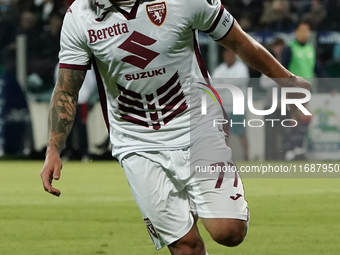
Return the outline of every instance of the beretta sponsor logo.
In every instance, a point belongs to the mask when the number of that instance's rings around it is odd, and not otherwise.
[[[128,33],[129,31],[126,23],[121,23],[123,24],[118,23],[109,27],[97,30],[93,30],[93,29],[88,30],[88,34],[90,42],[90,43],[94,43],[98,40],[104,40],[108,38],[108,37],[112,37],[123,34]]]

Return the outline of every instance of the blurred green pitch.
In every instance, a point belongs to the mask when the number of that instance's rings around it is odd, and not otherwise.
[[[157,253],[154,248],[138,209],[132,197],[122,169],[116,162],[92,162],[85,164],[77,162],[65,162],[61,180],[54,183],[55,187],[60,188],[63,194],[58,198],[48,194],[43,190],[39,175],[43,162],[21,161],[0,161],[0,255],[38,255],[42,254],[57,255],[134,254],[138,255],[169,254],[166,247]],[[251,213],[250,231],[244,243],[237,248],[225,248],[214,243],[204,229],[200,228],[210,255],[282,255],[315,255],[320,254],[335,255],[340,253],[340,179],[275,179],[243,179]]]

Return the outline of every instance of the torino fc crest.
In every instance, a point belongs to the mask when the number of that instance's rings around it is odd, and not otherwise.
[[[162,25],[166,17],[166,15],[167,11],[165,2],[161,2],[163,3],[158,3],[147,5],[146,6],[147,13],[149,18],[155,25],[160,26]]]

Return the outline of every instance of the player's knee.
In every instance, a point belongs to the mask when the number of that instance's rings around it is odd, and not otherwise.
[[[205,253],[204,243],[200,237],[195,238],[191,238],[185,237],[168,246],[172,254],[177,255],[204,255]]]
[[[173,254],[176,255],[204,255],[205,253],[205,251],[203,243],[199,242],[195,243],[187,243],[179,245]]]
[[[216,242],[222,245],[230,247],[234,247],[242,243],[244,239],[245,236],[239,233],[222,233],[212,236],[212,237]]]
[[[210,233],[213,239],[213,240],[222,245],[230,247],[234,247],[242,243],[245,238],[247,229],[247,225],[245,224],[240,224],[236,226],[230,226],[227,228],[221,229],[212,233]]]

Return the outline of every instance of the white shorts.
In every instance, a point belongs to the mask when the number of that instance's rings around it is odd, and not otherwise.
[[[128,154],[120,160],[123,167],[135,200],[140,209],[148,230],[157,250],[176,241],[188,233],[194,223],[193,213],[202,218],[230,218],[248,221],[249,217],[248,213],[247,202],[244,198],[244,191],[241,179],[237,171],[228,175],[222,172],[197,172],[197,164],[201,166],[234,165],[231,149],[225,145],[224,139],[208,143],[216,150],[213,154],[207,153],[190,153],[190,149],[173,151],[139,152]],[[190,164],[190,158],[195,158],[194,163]]]

